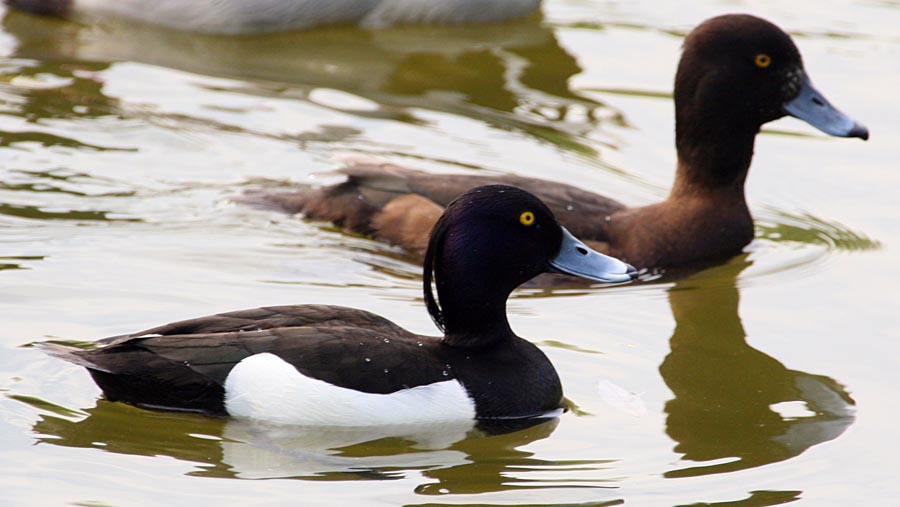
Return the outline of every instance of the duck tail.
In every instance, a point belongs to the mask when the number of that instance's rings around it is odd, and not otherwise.
[[[56,17],[66,17],[70,12],[72,5],[72,0],[5,0],[5,4],[11,8],[22,11],[40,15]]]
[[[49,355],[63,360],[76,365],[81,366],[90,370],[107,371],[108,370],[90,359],[89,351],[73,345],[57,342],[48,342],[40,342],[33,344],[36,348],[40,349]]]
[[[239,196],[231,198],[233,202],[257,208],[282,212],[292,214],[305,212],[310,203],[322,192],[320,190],[309,186],[302,186],[291,190],[275,191],[268,189],[260,189],[248,190]]]

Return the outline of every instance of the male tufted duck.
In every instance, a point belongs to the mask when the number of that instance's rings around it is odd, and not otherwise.
[[[545,355],[531,343],[515,335],[506,320],[506,300],[513,289],[541,272],[556,271],[604,282],[627,282],[635,277],[634,267],[591,250],[558,224],[550,210],[535,196],[514,187],[495,185],[473,189],[451,202],[435,225],[425,257],[424,292],[428,312],[445,336],[437,338],[414,334],[381,317],[365,311],[338,306],[308,305],[270,307],[232,312],[173,323],[137,333],[99,340],[99,348],[88,350],[52,342],[39,344],[51,354],[86,368],[108,398],[144,407],[246,417],[280,423],[347,426],[539,417],[562,407],[562,392],[557,373]]]
[[[675,81],[676,143],[678,158],[675,182],[666,201],[632,209],[612,199],[565,184],[518,176],[436,175],[385,164],[356,164],[340,171],[348,176],[345,182],[329,187],[296,191],[262,191],[244,196],[241,200],[275,207],[312,218],[332,221],[346,229],[364,233],[422,254],[427,244],[427,232],[440,215],[442,207],[468,188],[493,183],[513,185],[534,193],[550,207],[563,225],[597,249],[642,268],[686,267],[724,260],[737,254],[754,238],[753,221],[744,197],[744,184],[751,161],[755,137],[763,124],[790,114],[833,136],[868,138],[868,130],[830,105],[812,85],[805,72],[799,52],[788,35],[772,23],[750,15],[724,15],[704,21],[687,36]]]

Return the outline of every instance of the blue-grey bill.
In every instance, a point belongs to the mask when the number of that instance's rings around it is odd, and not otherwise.
[[[812,84],[808,77],[803,73],[799,94],[793,99],[785,103],[783,107],[788,114],[804,121],[830,135],[842,137],[856,137],[866,140],[870,136],[867,128],[831,105],[824,97]]]
[[[630,265],[615,258],[600,253],[590,248],[576,238],[566,229],[562,227],[563,235],[562,244],[559,252],[555,258],[551,260],[550,264],[553,270],[560,273],[576,276],[596,281],[610,283],[618,283],[632,281],[637,275],[637,270]]]

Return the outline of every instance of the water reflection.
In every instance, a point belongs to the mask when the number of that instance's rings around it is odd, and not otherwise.
[[[65,220],[88,221],[118,221],[137,222],[142,220],[135,218],[118,218],[113,216],[113,212],[107,211],[82,210],[46,211],[38,206],[0,203],[0,215],[6,215],[16,217],[40,220]]]
[[[555,418],[525,427],[495,427],[473,430],[471,424],[400,427],[351,428],[278,426],[239,420],[213,418],[177,413],[148,411],[100,399],[94,408],[86,410],[87,417],[75,419],[71,411],[40,405],[44,414],[33,428],[38,443],[70,447],[98,449],[113,453],[146,456],[163,455],[198,465],[189,475],[250,479],[273,478],[295,478],[311,480],[387,480],[409,477],[412,470],[429,480],[415,488],[418,494],[479,493],[522,489],[569,487],[546,479],[546,472],[557,469],[571,482],[571,470],[592,470],[605,467],[608,461],[544,460],[521,448],[550,436],[559,422]],[[540,480],[527,478],[530,471],[538,472]]]
[[[757,491],[752,491],[748,497],[738,500],[730,501],[694,503],[676,506],[679,507],[755,507],[772,506],[786,504],[800,499],[802,491],[781,491],[759,490]]]
[[[372,31],[351,27],[334,27],[302,32],[240,37],[221,37],[165,31],[151,26],[112,21],[102,26],[86,26],[9,12],[3,20],[3,30],[15,37],[16,43],[9,56],[46,61],[69,61],[68,67],[97,66],[108,62],[133,61],[204,74],[239,78],[257,82],[239,91],[243,93],[286,96],[300,100],[316,100],[308,95],[316,88],[336,89],[375,101],[374,105],[355,100],[327,100],[319,105],[369,117],[389,117],[400,121],[421,122],[409,108],[424,108],[466,116],[504,128],[518,129],[584,153],[594,153],[594,148],[573,138],[593,130],[600,121],[624,122],[620,114],[608,110],[600,115],[603,104],[570,90],[569,78],[582,71],[575,58],[560,46],[554,33],[535,17],[515,22],[489,25],[438,27],[414,26]],[[287,91],[282,84],[295,85]]]
[[[13,261],[34,261],[43,260],[45,256],[0,256],[0,271],[4,270],[23,269],[29,269],[27,264],[20,262],[10,262]]]
[[[6,108],[13,109],[16,116],[35,124],[49,120],[76,117],[97,119],[101,117],[118,113],[118,101],[104,96],[102,90],[104,83],[98,74],[110,66],[106,63],[94,63],[90,62],[68,63],[51,59],[50,61],[28,60],[6,60],[0,68],[0,80],[4,85],[0,90],[3,94]],[[0,146],[9,146],[19,142],[32,141],[48,146],[102,150],[107,148],[80,143],[71,139],[37,131],[4,132]]]
[[[57,169],[46,171],[22,170],[10,169],[1,174],[4,180],[0,182],[0,192],[0,218],[11,217],[23,219],[47,221],[64,220],[84,222],[141,222],[139,218],[126,216],[119,212],[97,209],[72,209],[58,199],[47,197],[48,203],[40,205],[11,203],[4,201],[22,199],[21,195],[31,198],[41,194],[54,194],[79,198],[99,196],[106,197],[132,197],[135,191],[123,191],[109,190],[114,182],[82,173]]]
[[[678,282],[669,292],[669,301],[677,324],[671,339],[671,351],[660,366],[662,377],[676,397],[665,404],[668,435],[676,441],[675,451],[683,454],[683,461],[699,464],[669,471],[665,477],[686,477],[735,471],[785,460],[800,454],[812,446],[834,439],[843,433],[854,421],[854,401],[840,384],[829,377],[788,369],[779,361],[748,345],[738,309],[739,305],[738,274],[752,263],[742,258]]]

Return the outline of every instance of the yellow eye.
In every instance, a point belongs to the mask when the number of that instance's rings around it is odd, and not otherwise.
[[[755,56],[754,62],[757,67],[762,68],[766,68],[770,66],[772,62],[771,57],[767,54],[762,53]]]
[[[522,225],[527,226],[532,226],[535,221],[535,216],[533,212],[529,211],[525,211],[520,214],[519,220]]]

